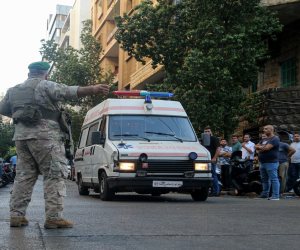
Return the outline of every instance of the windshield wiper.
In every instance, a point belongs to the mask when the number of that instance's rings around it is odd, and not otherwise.
[[[116,134],[112,136],[130,137],[135,137],[143,139],[148,141],[149,143],[150,141],[150,139],[145,137],[140,136],[137,134]]]
[[[148,131],[143,132],[146,133],[160,135],[164,135],[171,136],[180,141],[181,142],[183,142],[183,140],[175,135],[176,134],[164,133],[160,132]]]

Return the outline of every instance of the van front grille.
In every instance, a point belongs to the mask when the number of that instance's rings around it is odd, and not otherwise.
[[[139,163],[138,168],[140,170],[144,170],[149,173],[183,173],[189,171],[194,171],[194,164],[192,161],[188,161],[186,160],[184,161],[148,161],[148,167],[144,168],[142,168],[142,163]]]

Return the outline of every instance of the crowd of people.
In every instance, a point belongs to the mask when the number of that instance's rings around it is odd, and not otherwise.
[[[270,125],[265,125],[259,140],[257,144],[253,143],[249,134],[244,134],[242,138],[242,142],[239,141],[239,136],[235,135],[231,135],[231,143],[229,146],[226,139],[213,136],[211,128],[206,126],[204,133],[210,135],[210,144],[206,147],[210,153],[212,162],[211,167],[213,182],[210,196],[219,196],[222,190],[230,191],[233,187],[232,182],[232,171],[231,164],[233,155],[238,156],[242,159],[248,171],[259,168],[262,187],[262,191],[259,197],[271,200],[279,200],[283,193],[287,192],[291,192],[297,179],[299,178],[300,168],[300,136],[299,132],[294,132],[293,137],[293,142],[289,144],[281,141],[279,136],[275,134],[274,126]]]

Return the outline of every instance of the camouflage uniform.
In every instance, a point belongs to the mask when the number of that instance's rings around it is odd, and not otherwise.
[[[34,126],[27,126],[19,122],[15,125],[14,139],[16,143],[18,158],[18,167],[10,202],[10,210],[11,216],[25,216],[27,207],[31,199],[32,191],[39,174],[43,174],[46,219],[57,219],[62,218],[63,204],[64,197],[66,196],[66,189],[64,180],[67,176],[67,160],[65,156],[65,152],[63,140],[64,135],[57,121],[42,118],[38,124]],[[78,86],[68,86],[41,79],[34,78],[30,78],[21,84],[30,86],[35,81],[41,81],[35,86],[34,97],[37,104],[44,109],[59,113],[57,102],[68,100],[77,100],[77,92]],[[12,116],[12,108],[9,97],[11,90],[10,88],[0,104],[0,113],[10,117]]]

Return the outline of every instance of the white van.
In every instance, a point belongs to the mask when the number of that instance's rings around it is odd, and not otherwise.
[[[86,115],[82,128],[79,144],[75,154],[75,175],[80,195],[89,195],[90,188],[99,193],[102,200],[112,200],[117,192],[134,192],[156,196],[170,192],[189,193],[195,201],[205,201],[208,196],[208,191],[212,181],[210,166],[210,153],[200,144],[193,128],[182,105],[178,101],[160,100],[149,100],[139,99],[107,99],[90,110]]]

